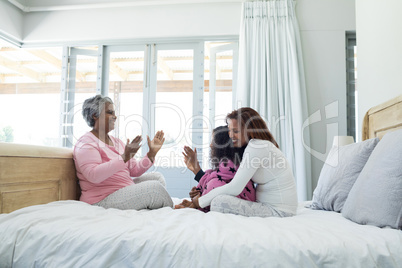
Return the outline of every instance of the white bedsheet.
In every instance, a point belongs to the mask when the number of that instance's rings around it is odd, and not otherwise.
[[[383,229],[372,226],[364,226],[356,224],[344,218],[338,213],[306,209],[300,204],[297,216],[288,218],[250,218],[213,212],[205,213],[192,209],[175,210],[168,208],[150,211],[126,211],[96,207],[77,201],[59,201],[44,205],[28,207],[9,214],[0,214],[0,267],[193,267],[402,267],[402,231],[393,229]]]

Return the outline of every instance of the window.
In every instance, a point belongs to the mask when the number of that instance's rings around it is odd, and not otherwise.
[[[59,146],[59,122],[60,100],[60,74],[62,47],[26,49],[18,48],[0,39],[0,112],[1,116],[0,125],[0,141],[51,146]]]
[[[208,162],[210,149],[209,144],[211,140],[211,134],[213,129],[219,126],[226,125],[225,119],[227,114],[235,108],[234,100],[236,86],[237,68],[238,44],[237,42],[205,42],[205,75],[203,116],[208,120],[204,120],[203,143],[204,147],[203,162],[203,168],[209,168],[209,164]]]
[[[164,174],[167,179],[170,193],[179,197],[187,196],[189,189],[194,185],[193,176],[185,167],[182,154],[184,144],[196,148],[203,167],[208,168],[210,133],[214,127],[225,124],[224,117],[233,109],[237,64],[237,42],[202,42],[195,42],[119,45],[102,45],[79,47],[63,47],[24,49],[14,47],[4,42],[0,44],[0,113],[10,115],[3,117],[0,123],[0,141],[56,146],[73,147],[78,139],[90,129],[82,118],[81,111],[84,100],[96,94],[108,95],[114,101],[118,119],[113,135],[123,140],[132,139],[137,135],[153,137],[157,130],[164,130],[166,141],[158,156],[155,168]],[[140,157],[146,154],[149,146],[143,145]]]
[[[61,109],[59,123],[60,141],[62,146],[67,147],[72,147],[83,134],[88,131],[88,126],[82,118],[82,105],[85,100],[95,94],[97,90],[98,77],[97,72],[98,68],[97,61],[97,47],[84,47],[70,48],[64,47],[61,79]]]
[[[347,82],[347,136],[353,136],[355,141],[359,141],[358,122],[358,117],[357,119],[358,111],[357,103],[358,97],[358,92],[356,87],[357,73],[356,48],[357,50],[356,41],[356,33],[347,33],[346,38],[346,60]]]
[[[125,141],[127,138],[131,140],[136,136],[142,134],[142,130],[145,126],[143,120],[144,95],[145,65],[146,45],[139,45],[137,46],[105,46],[105,54],[108,59],[107,64],[104,68],[106,72],[105,82],[108,84],[108,96],[114,101],[116,112],[118,119],[116,122],[116,129],[114,135]]]

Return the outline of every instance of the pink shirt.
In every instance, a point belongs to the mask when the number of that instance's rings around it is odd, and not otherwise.
[[[110,136],[115,146],[111,146],[101,141],[89,131],[78,140],[74,148],[73,157],[82,192],[80,200],[92,204],[99,202],[114,192],[124,187],[134,184],[132,177],[138,177],[147,171],[153,164],[151,160],[146,156],[138,161],[133,158],[125,163],[121,156],[124,152],[125,145],[120,139]]]

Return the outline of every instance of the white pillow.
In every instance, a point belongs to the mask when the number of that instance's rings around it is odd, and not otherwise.
[[[311,208],[316,209],[340,212],[352,187],[367,161],[369,157],[379,140],[376,138],[374,139],[370,139],[362,142],[350,144],[345,146],[334,146],[329,153],[325,163],[321,171],[317,186],[313,194],[313,198]]]
[[[402,229],[402,130],[397,130],[386,134],[378,144],[371,155],[351,190],[345,203],[342,213],[343,216],[357,223],[373,225],[380,227],[385,227],[387,226],[398,229]]]

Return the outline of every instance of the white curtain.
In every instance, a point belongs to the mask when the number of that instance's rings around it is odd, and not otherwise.
[[[243,7],[239,43],[239,66],[237,90],[237,107],[251,107],[260,113],[267,121],[271,131],[292,167],[296,181],[299,201],[311,199],[311,160],[310,156],[303,146],[303,133],[305,143],[310,145],[308,129],[302,130],[303,121],[307,119],[307,106],[306,93],[300,36],[295,11],[295,2],[284,0],[273,0],[264,2],[244,2]]]

